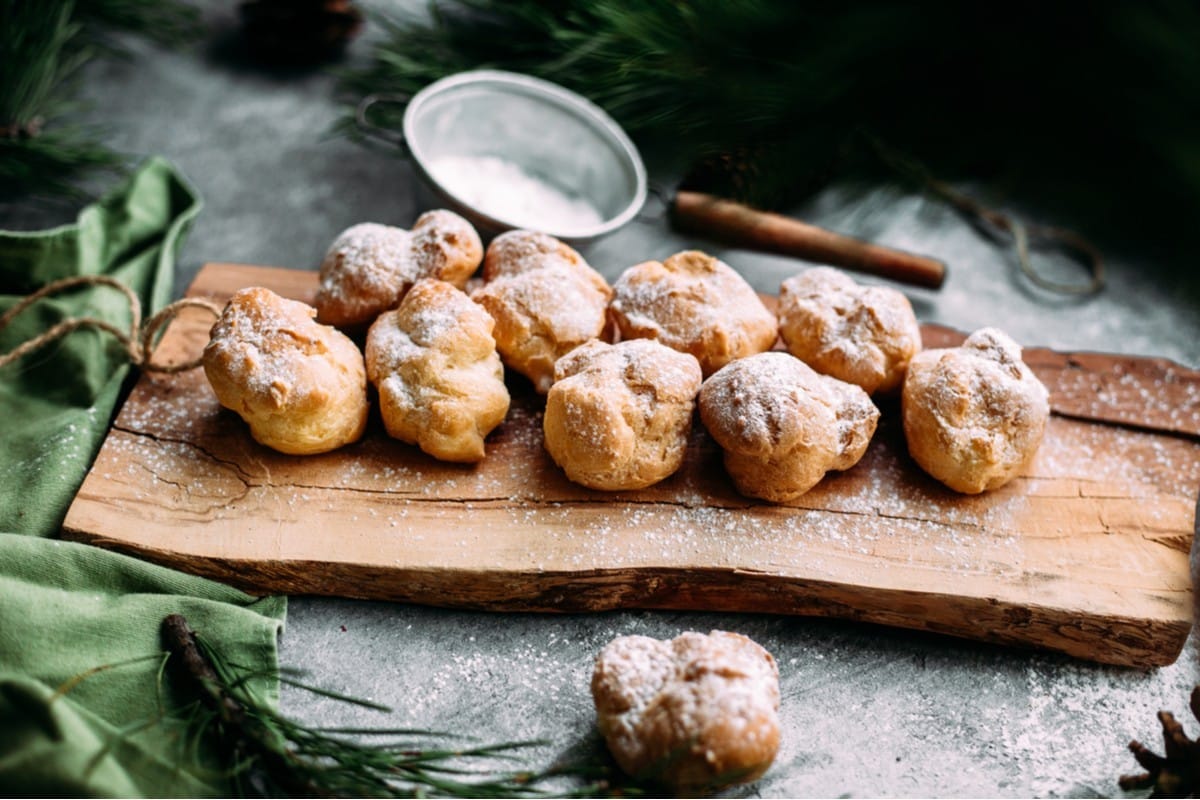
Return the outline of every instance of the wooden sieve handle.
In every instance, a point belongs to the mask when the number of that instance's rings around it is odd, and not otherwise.
[[[905,283],[930,288],[940,288],[945,279],[946,265],[938,260],[885,247],[840,234],[782,215],[757,210],[740,203],[693,191],[677,191],[671,210],[672,224],[679,230],[714,238],[752,250],[780,254],[868,273]]]

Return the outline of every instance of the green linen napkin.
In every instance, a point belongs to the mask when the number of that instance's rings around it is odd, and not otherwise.
[[[198,770],[181,758],[180,726],[158,724],[130,735],[127,730],[159,712],[159,661],[148,657],[163,650],[158,627],[166,614],[181,613],[234,663],[273,675],[277,670],[276,638],[286,612],[285,597],[258,599],[218,584],[99,549],[53,538],[106,432],[128,370],[123,348],[108,334],[82,329],[0,371],[0,795],[195,796],[230,793],[222,776]],[[115,192],[81,212],[76,224],[37,233],[0,233],[0,312],[49,281],[73,275],[104,274],[119,278],[138,294],[148,314],[171,299],[174,258],[184,234],[201,206],[196,195],[165,160],[151,159]],[[0,334],[1,353],[68,317],[89,314],[127,328],[130,316],[123,296],[108,287],[88,287],[37,303]],[[117,665],[94,672],[64,693],[56,691],[74,677],[103,665]],[[180,702],[167,681],[161,703],[169,709]],[[259,688],[271,702],[277,701],[277,682],[267,680]]]

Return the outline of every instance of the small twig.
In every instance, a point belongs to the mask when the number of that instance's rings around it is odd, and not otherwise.
[[[0,316],[0,331],[6,329],[17,315],[43,298],[79,286],[105,286],[116,289],[124,295],[130,310],[130,323],[127,331],[108,321],[92,317],[72,317],[25,341],[6,353],[0,354],[0,369],[76,330],[89,327],[109,333],[123,345],[132,364],[144,371],[166,374],[172,374],[193,369],[201,364],[202,356],[177,364],[157,364],[152,361],[152,352],[158,332],[186,307],[203,308],[219,318],[222,310],[215,303],[199,298],[183,298],[166,306],[143,324],[141,304],[136,294],[122,282],[105,275],[86,275],[66,278],[51,283],[23,298]]]
[[[234,725],[242,725],[245,721],[244,709],[238,701],[223,691],[220,678],[212,665],[201,652],[196,642],[195,633],[182,615],[172,614],[164,618],[162,625],[163,636],[169,651],[180,660],[183,670],[199,693],[204,703],[212,710],[217,712],[223,722]]]
[[[196,635],[182,614],[170,614],[162,621],[162,633],[169,651],[179,659],[180,670],[199,695],[205,706],[217,714],[220,721],[218,740],[229,756],[228,764],[254,764],[281,787],[294,796],[313,796],[318,793],[318,787],[295,777],[288,753],[275,746],[275,738],[250,716],[242,703],[225,689],[226,684],[197,642]]]

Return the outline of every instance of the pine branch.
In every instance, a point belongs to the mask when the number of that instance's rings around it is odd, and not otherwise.
[[[89,35],[101,35],[106,33],[117,32],[137,34],[164,45],[178,45],[194,39],[199,30],[200,14],[196,7],[173,0],[169,2],[149,2],[145,0],[87,0],[78,6],[77,17]]]
[[[1072,7],[1040,4],[995,15],[970,4],[864,2],[827,4],[770,0],[734,4],[721,0],[446,0],[433,5],[432,21],[391,21],[369,67],[347,76],[343,86],[355,99],[371,92],[410,93],[446,74],[484,66],[534,74],[583,93],[610,112],[650,152],[668,152],[687,164],[732,162],[735,175],[714,170],[735,197],[768,207],[787,206],[834,177],[894,179],[887,167],[854,140],[865,129],[897,151],[911,155],[944,180],[988,181],[1020,203],[1058,210],[1063,223],[1087,222],[1108,233],[1122,212],[1141,237],[1147,224],[1169,225],[1200,213],[1200,141],[1194,120],[1200,117],[1200,6],[1175,1]]]
[[[48,2],[21,0],[0,0],[0,109],[0,200],[77,194],[76,185],[81,178],[98,170],[113,170],[124,164],[125,158],[104,145],[98,132],[78,125],[64,124],[60,119],[70,111],[80,69],[99,54],[112,55],[122,52],[110,37],[117,32],[132,32],[166,42],[177,42],[196,29],[197,10],[176,0],[99,0]]]
[[[227,783],[242,797],[518,797],[629,797],[658,796],[673,789],[656,781],[690,745],[680,747],[637,777],[623,775],[596,730],[549,767],[536,769],[519,766],[525,750],[545,742],[469,743],[468,737],[416,728],[314,727],[289,719],[263,700],[256,687],[264,680],[277,680],[337,701],[390,713],[385,706],[305,684],[283,672],[250,670],[229,662],[177,613],[163,619],[160,630],[167,650],[91,668],[65,681],[55,692],[55,698],[67,695],[80,684],[108,670],[158,660],[156,678],[157,712],[148,718],[133,720],[116,731],[90,759],[90,770],[120,748],[127,738],[156,729],[160,738],[176,743],[178,766],[219,785]],[[171,707],[166,703],[168,673],[175,679],[177,694],[195,699]],[[714,791],[740,778],[736,772],[717,777],[709,789]]]
[[[0,138],[0,201],[32,196],[44,197],[57,196],[83,197],[76,186],[81,177],[96,171],[115,170],[125,163],[125,159],[119,154],[95,142],[87,132],[72,128],[68,128],[17,141]]]
[[[478,797],[637,796],[643,788],[620,777],[615,765],[593,757],[541,770],[522,769],[493,771],[492,764],[512,762],[522,751],[539,742],[513,742],[455,747],[444,745],[429,747],[428,740],[454,740],[459,737],[425,731],[385,729],[317,729],[288,719],[262,701],[251,688],[256,676],[229,663],[177,614],[163,620],[163,635],[177,672],[191,693],[200,697],[203,710],[187,723],[197,736],[216,743],[221,764],[227,765],[237,791],[244,796],[404,797]],[[318,694],[377,709],[378,705],[317,689]]]
[[[8,141],[34,138],[42,124],[34,121],[56,112],[61,101],[57,96],[58,92],[88,56],[85,51],[70,53],[68,46],[80,34],[81,26],[72,19],[74,2],[40,4],[20,0],[0,0],[0,60],[5,66],[0,84],[0,129],[4,130]]]

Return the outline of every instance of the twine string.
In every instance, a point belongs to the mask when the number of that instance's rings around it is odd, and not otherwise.
[[[982,220],[998,230],[1008,233],[1012,238],[1020,269],[1029,280],[1042,289],[1067,295],[1090,295],[1098,292],[1105,286],[1105,277],[1103,259],[1098,249],[1085,238],[1073,231],[1056,227],[1024,223],[1012,216],[984,206],[969,196],[936,179],[926,177],[926,187],[964,215]],[[1077,253],[1088,272],[1088,279],[1084,282],[1064,282],[1044,275],[1034,267],[1031,255],[1031,238]]]
[[[1042,289],[1066,295],[1086,296],[1097,293],[1104,288],[1106,281],[1103,258],[1098,248],[1077,232],[1057,227],[1023,223],[1015,217],[984,205],[967,194],[936,178],[920,163],[895,151],[873,135],[865,131],[860,131],[879,158],[896,171],[907,176],[970,219],[982,221],[995,230],[1008,234],[1011,238],[1021,271],[1030,281]],[[1057,280],[1042,273],[1034,266],[1031,254],[1031,241],[1043,242],[1073,254],[1089,274],[1087,280],[1082,282],[1066,282]]]
[[[65,337],[74,331],[85,328],[93,328],[110,334],[122,344],[131,363],[143,371],[164,374],[173,374],[196,368],[203,361],[201,356],[176,364],[157,364],[151,358],[159,332],[185,308],[201,308],[219,317],[222,311],[218,305],[202,298],[184,298],[171,303],[155,314],[143,326],[141,304],[137,296],[128,286],[112,277],[103,275],[71,276],[52,282],[24,297],[0,316],[0,332],[4,331],[19,314],[43,298],[81,286],[101,286],[115,289],[123,295],[129,307],[130,323],[127,331],[108,321],[94,317],[73,317],[66,319],[0,355],[0,369],[49,344]]]

